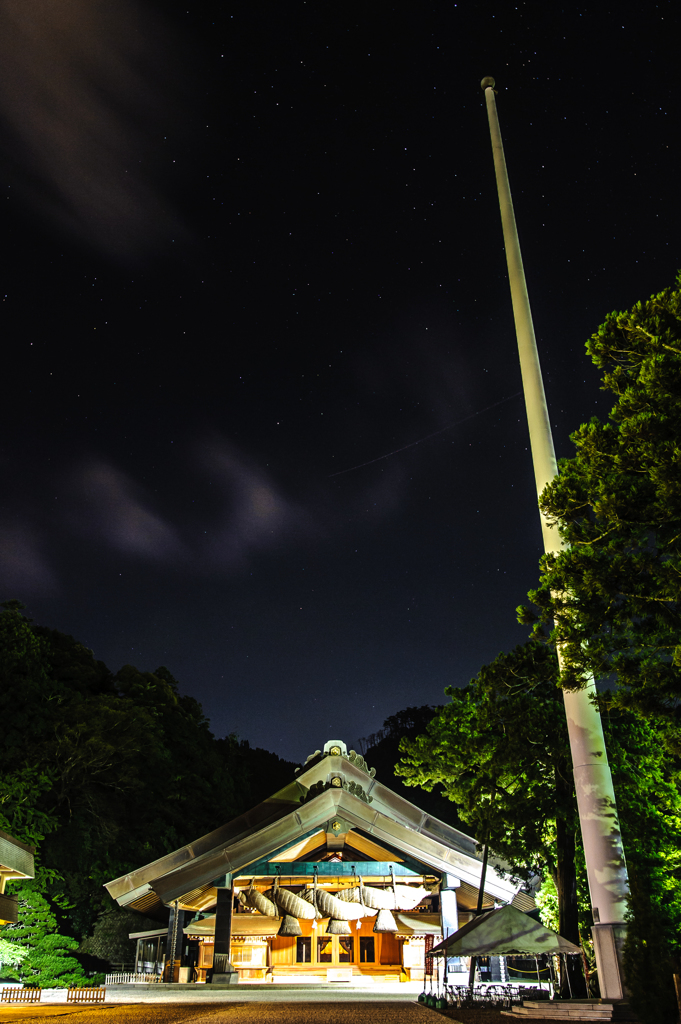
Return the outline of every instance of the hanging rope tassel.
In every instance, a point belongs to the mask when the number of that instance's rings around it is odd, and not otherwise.
[[[397,925],[391,910],[383,909],[378,911],[375,923],[373,929],[373,933],[397,932]]]
[[[375,933],[382,932],[389,932],[396,933],[398,928],[391,910],[386,908],[379,910],[373,930]],[[393,868],[391,866],[392,894],[392,905],[394,909],[397,905],[397,895]]]
[[[352,935],[352,930],[349,922],[331,918],[328,923],[326,931],[327,934],[342,935]]]
[[[286,913],[282,919],[282,923],[277,934],[280,936],[302,936],[302,930],[298,919]]]

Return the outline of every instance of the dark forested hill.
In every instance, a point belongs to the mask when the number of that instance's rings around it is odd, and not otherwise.
[[[34,624],[23,615],[18,602],[6,602],[0,615],[0,711],[3,723],[3,743],[0,749],[0,828],[37,847],[38,874],[34,885],[58,907],[65,926],[77,937],[88,934],[96,917],[111,905],[103,883],[207,833],[276,791],[292,779],[295,765],[232,735],[216,740],[197,700],[180,692],[179,684],[164,666],[148,673],[128,664],[114,674],[75,638]]]
[[[369,765],[375,768],[378,780],[429,814],[469,834],[470,830],[458,817],[456,805],[437,791],[428,792],[418,787],[406,786],[401,778],[395,774],[394,769],[400,758],[399,745],[402,738],[414,739],[418,734],[425,732],[427,724],[434,718],[439,709],[429,705],[405,708],[386,719],[382,729],[377,733],[359,740],[358,745]]]

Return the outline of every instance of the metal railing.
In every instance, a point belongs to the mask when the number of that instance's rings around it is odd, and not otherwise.
[[[449,1006],[453,1008],[463,1007],[483,1004],[492,1008],[509,1009],[514,1005],[521,1005],[524,1000],[547,1000],[551,994],[545,989],[535,988],[525,985],[518,985],[498,983],[492,983],[484,985],[477,985],[471,990],[467,985],[444,985],[445,997]]]
[[[105,976],[105,985],[117,984],[150,983],[157,983],[161,981],[162,976],[157,974],[138,973],[128,972],[114,972]]]

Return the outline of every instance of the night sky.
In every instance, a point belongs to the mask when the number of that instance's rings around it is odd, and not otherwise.
[[[679,256],[678,4],[580,4],[221,2],[143,4],[132,0],[4,0],[0,12],[0,179],[3,183],[0,563],[3,599],[20,598],[35,621],[75,635],[114,671],[129,662],[147,671],[164,664],[203,705],[217,736],[230,732],[298,761],[331,737],[353,743],[405,706],[442,702],[444,686],[465,684],[484,663],[527,637],[514,612],[536,580],[541,540],[481,77],[493,75],[558,455],[570,455],[569,431],[609,407],[583,345],[606,315],[674,282]]]

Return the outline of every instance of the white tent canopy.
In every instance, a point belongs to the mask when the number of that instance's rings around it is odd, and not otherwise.
[[[448,938],[433,948],[432,955],[441,956],[473,956],[557,953],[579,954],[580,948],[511,905],[479,915]]]

